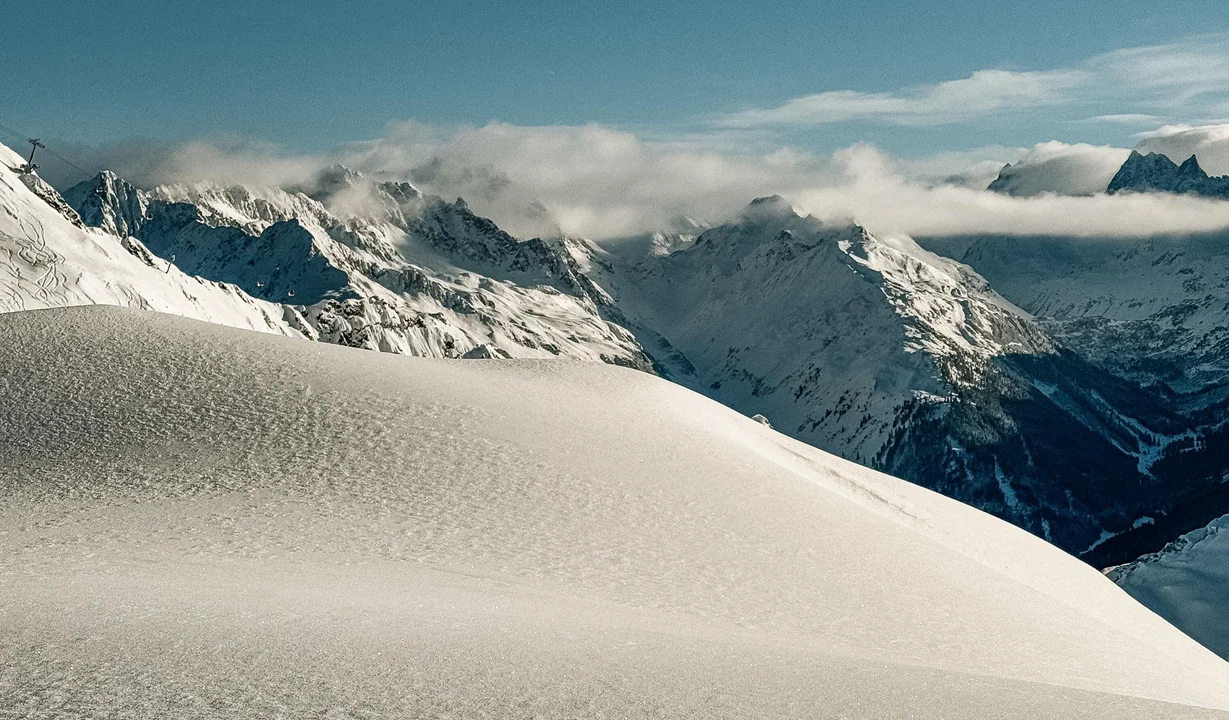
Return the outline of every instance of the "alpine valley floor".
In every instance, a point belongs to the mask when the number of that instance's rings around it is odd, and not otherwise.
[[[580,361],[434,360],[366,352],[128,309],[96,306],[0,314],[0,492],[0,716],[41,718],[264,717],[410,717],[1229,718],[1229,665],[1141,606],[1094,569],[1030,534],[938,494],[836,458],[771,430],[684,388],[634,370]]]

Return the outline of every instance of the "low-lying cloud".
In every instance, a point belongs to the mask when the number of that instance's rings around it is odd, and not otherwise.
[[[834,221],[852,218],[875,231],[923,235],[1001,233],[1138,237],[1160,233],[1201,232],[1229,227],[1229,203],[1186,197],[1145,195],[1070,197],[1102,190],[1126,149],[1045,142],[1029,150],[995,148],[906,159],[894,158],[864,143],[827,155],[786,148],[764,153],[742,153],[714,144],[714,149],[644,140],[629,132],[598,125],[531,127],[494,123],[479,127],[444,128],[410,122],[392,125],[384,136],[317,155],[297,155],[272,146],[240,142],[118,146],[96,150],[99,162],[142,186],[179,182],[252,183],[293,187],[307,185],[320,169],[339,162],[376,178],[412,180],[428,193],[466,199],[472,208],[522,237],[563,232],[598,239],[627,237],[678,226],[683,216],[719,223],[737,214],[752,198],[779,193],[806,211]],[[1147,137],[1144,142],[1193,142],[1220,151],[1228,134],[1188,129]],[[995,169],[1010,160],[1021,170],[1021,198],[984,190]]]
[[[1201,166],[1211,175],[1220,175],[1229,174],[1229,124],[1215,124],[1195,127],[1180,125],[1162,127],[1155,131],[1144,134],[1135,149],[1141,153],[1156,152],[1166,155],[1176,163],[1181,163],[1192,155],[1196,156]]]
[[[1078,196],[1104,193],[1112,179],[1129,155],[1129,149],[1083,144],[1068,144],[1056,141],[1037,144],[1009,167],[1002,168],[992,187],[998,192],[1024,197],[1051,194]]]

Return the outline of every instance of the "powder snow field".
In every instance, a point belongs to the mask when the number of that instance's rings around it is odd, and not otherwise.
[[[1229,515],[1224,515],[1203,528],[1183,535],[1158,552],[1146,555],[1133,562],[1112,569],[1107,575],[1139,601],[1173,623],[1223,657],[1229,657],[1229,607],[1225,604],[1229,595]]]
[[[128,309],[97,306],[0,314],[0,715],[7,717],[428,717],[1229,718],[1229,665],[1138,604],[1097,571],[1023,531],[932,492],[830,456],[678,386],[641,372],[594,363],[555,361],[443,361],[366,352]]]

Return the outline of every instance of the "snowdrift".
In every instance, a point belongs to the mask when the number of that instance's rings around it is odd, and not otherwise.
[[[73,717],[629,717],[1012,718],[1229,717],[1229,665],[1132,600],[1095,570],[1021,530],[937,494],[830,456],[658,377],[602,364],[558,361],[442,361],[364,352],[123,308],[94,306],[0,315],[0,715]]]

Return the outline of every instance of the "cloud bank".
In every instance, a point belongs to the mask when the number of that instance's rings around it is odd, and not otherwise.
[[[1196,155],[1202,167],[1211,175],[1220,175],[1229,174],[1229,124],[1217,124],[1196,127],[1176,125],[1162,127],[1155,131],[1144,134],[1134,149],[1142,153],[1157,152],[1166,155],[1179,164],[1192,155]]]
[[[1102,189],[1127,149],[1049,142],[1030,149],[994,148],[908,159],[893,158],[863,143],[831,154],[814,154],[788,148],[759,154],[646,141],[629,132],[597,125],[532,127],[493,123],[481,127],[441,128],[411,121],[392,125],[384,136],[317,155],[296,155],[269,145],[236,142],[125,146],[97,150],[100,161],[140,185],[202,181],[297,186],[308,184],[320,169],[339,162],[377,178],[409,179],[431,194],[465,198],[470,206],[520,237],[564,233],[600,239],[628,237],[677,226],[683,216],[719,223],[737,214],[752,198],[781,193],[799,208],[836,222],[852,218],[875,231],[928,235],[993,233],[1136,237],[1162,233],[1211,231],[1229,227],[1229,203],[1192,198],[1142,195],[1073,197]],[[1229,154],[1229,131],[1222,127],[1169,129],[1140,141],[1205,148]],[[1006,160],[1016,160],[1018,197],[985,191],[986,177]]]
[[[1130,154],[1127,149],[1085,144],[1068,144],[1056,141],[1038,144],[1024,154],[1019,161],[1002,170],[991,187],[996,191],[1010,195],[1028,197],[1049,193],[1062,195],[1085,196],[1104,193],[1109,183]]]

